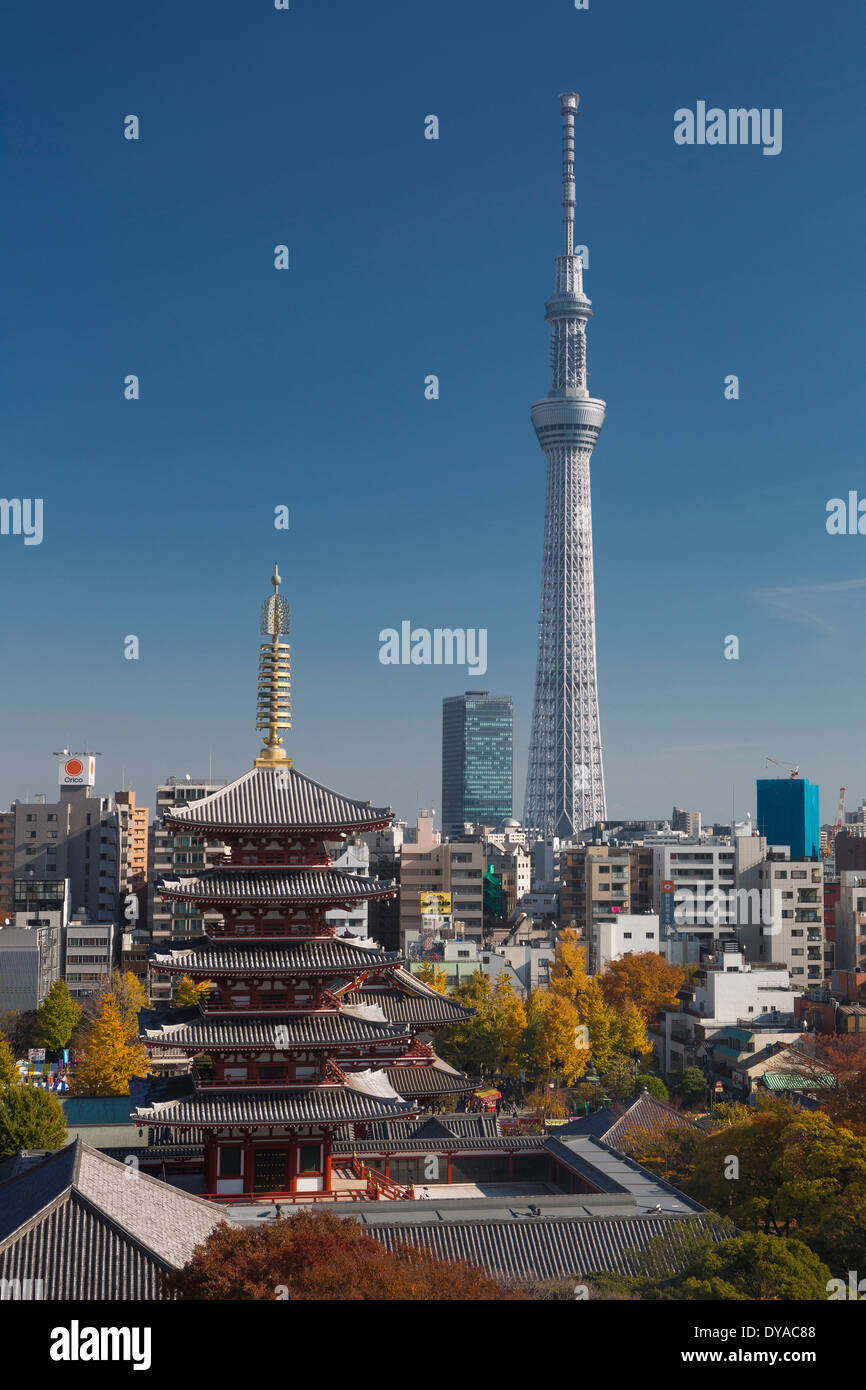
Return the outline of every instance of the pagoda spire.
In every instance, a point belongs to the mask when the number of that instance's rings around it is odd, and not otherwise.
[[[255,761],[255,767],[292,766],[292,760],[287,757],[279,731],[291,728],[290,675],[290,644],[279,639],[288,635],[290,628],[290,609],[287,601],[279,595],[279,587],[282,582],[276,562],[271,582],[275,591],[262,605],[260,633],[270,639],[260,644],[256,729],[267,732],[264,745]]]

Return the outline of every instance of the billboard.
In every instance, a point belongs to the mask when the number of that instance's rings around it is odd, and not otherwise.
[[[663,927],[676,927],[675,912],[675,887],[674,880],[661,880],[660,887],[660,920]]]
[[[452,912],[452,897],[450,893],[432,892],[420,892],[420,910],[422,915],[428,914],[450,916]]]
[[[73,754],[60,759],[59,766],[59,786],[95,786],[95,756],[90,754]]]

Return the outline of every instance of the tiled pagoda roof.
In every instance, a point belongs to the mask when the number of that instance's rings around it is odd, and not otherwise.
[[[197,1006],[187,1009],[143,1011],[138,1015],[142,1040],[148,1043],[182,1049],[232,1048],[237,1047],[290,1048],[295,1046],[335,1048],[345,1044],[396,1042],[409,1038],[409,1030],[394,1023],[372,1021],[335,1010],[325,1013],[281,1016],[278,1021],[272,1016],[249,1016],[229,1018],[203,1014]],[[289,1039],[280,1043],[279,1036]]]
[[[326,938],[279,944],[260,943],[215,945],[205,937],[187,948],[153,955],[153,965],[156,970],[180,971],[191,976],[211,976],[242,973],[271,974],[351,974],[365,969],[395,966],[401,961],[400,953],[356,946],[341,938]]]
[[[342,996],[343,1004],[376,1006],[389,1021],[402,1023],[406,1022],[416,1025],[439,1026],[464,1022],[473,1017],[473,1012],[424,984],[405,970],[399,969],[392,974],[393,987],[389,989],[376,985],[347,993]]]
[[[404,1097],[458,1094],[473,1091],[478,1083],[451,1067],[437,1057],[430,1065],[408,1065],[387,1067],[387,1076],[392,1086]]]
[[[135,1123],[202,1128],[236,1125],[274,1125],[359,1122],[411,1115],[418,1110],[412,1101],[371,1094],[348,1087],[301,1090],[273,1090],[232,1094],[220,1092],[196,1092],[190,1084],[187,1090],[173,1098],[134,1108],[131,1117]]]
[[[339,903],[349,900],[384,898],[395,894],[397,886],[393,881],[359,877],[345,871],[332,869],[288,871],[284,868],[270,870],[254,868],[247,870],[241,869],[211,870],[196,877],[160,880],[158,892],[166,898],[228,902],[330,902]]]
[[[379,808],[337,793],[290,767],[260,767],[254,768],[226,786],[179,809],[170,809],[165,812],[165,825],[202,831],[240,830],[318,831],[363,830],[384,826],[390,823],[392,816],[391,808]]]

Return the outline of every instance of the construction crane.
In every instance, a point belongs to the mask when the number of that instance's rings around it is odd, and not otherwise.
[[[767,763],[773,763],[774,765],[787,767],[793,769],[790,773],[790,778],[795,780],[799,775],[799,765],[795,765],[785,762],[781,762],[772,758],[767,755],[766,760]]]

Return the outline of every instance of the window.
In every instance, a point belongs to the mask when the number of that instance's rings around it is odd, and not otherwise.
[[[242,1170],[241,1162],[242,1156],[242,1150],[240,1146],[221,1147],[219,1151],[220,1157],[220,1177],[240,1177]]]
[[[35,814],[26,814],[26,822],[35,822],[36,818]]]
[[[303,1144],[299,1147],[298,1156],[298,1173],[317,1173],[321,1171],[321,1146],[317,1144]]]
[[[623,935],[624,939],[632,939],[632,933],[630,932],[624,932]]]

